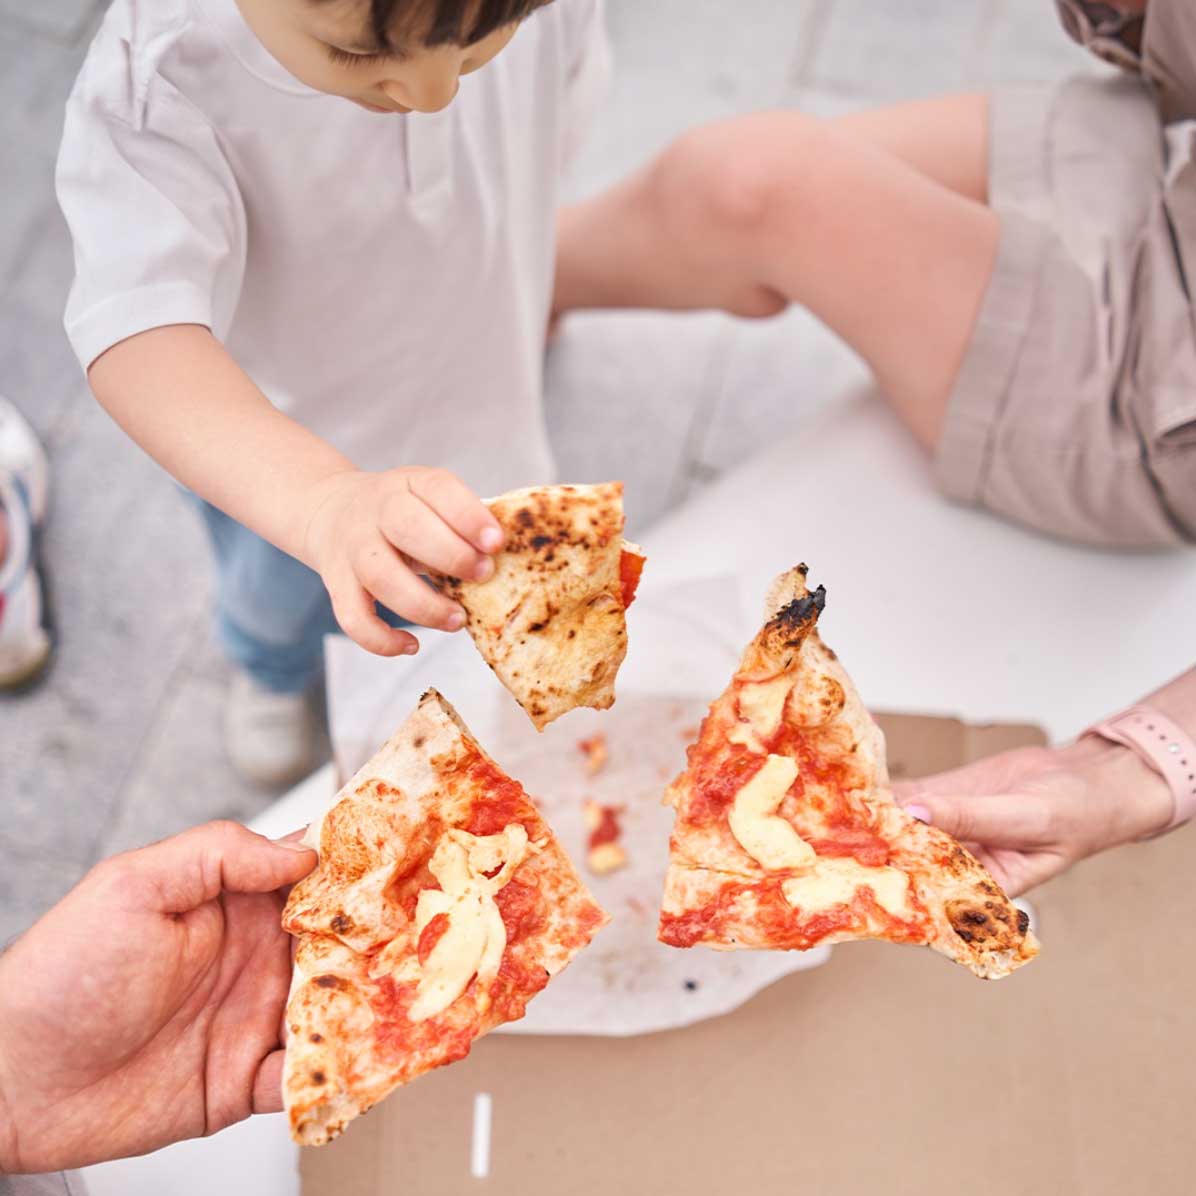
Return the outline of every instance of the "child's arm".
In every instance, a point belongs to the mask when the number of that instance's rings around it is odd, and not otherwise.
[[[400,616],[426,626],[455,630],[464,625],[463,611],[415,576],[421,564],[457,577],[483,579],[494,570],[489,555],[502,545],[502,530],[484,505],[458,478],[442,470],[410,466],[372,474],[360,470],[337,450],[275,408],[208,330],[198,325],[172,325],[147,331],[114,345],[91,365],[88,378],[96,398],[134,440],[184,485],[322,575],[340,625],[350,637],[369,651],[390,656],[416,651],[415,637],[386,625],[373,610],[375,599]]]

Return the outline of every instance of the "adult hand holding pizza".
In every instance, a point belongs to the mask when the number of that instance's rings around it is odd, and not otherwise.
[[[272,842],[235,823],[218,821],[101,863],[0,958],[0,1174],[59,1170],[150,1151],[182,1139],[210,1134],[254,1113],[281,1110],[282,1016],[291,975],[290,938],[279,925],[285,890],[316,866],[316,854],[293,842]]]
[[[1192,669],[1143,699],[1140,704],[1085,733],[1075,743],[1057,748],[1026,748],[1000,754],[959,769],[896,786],[896,796],[905,809],[965,843],[1011,896],[1022,893],[1061,873],[1080,860],[1107,849],[1156,835],[1188,819],[1196,808],[1196,669]]]

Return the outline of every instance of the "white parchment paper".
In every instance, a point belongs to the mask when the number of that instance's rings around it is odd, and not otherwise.
[[[723,689],[738,660],[745,627],[737,586],[728,578],[716,578],[642,596],[629,611],[630,651],[618,678],[618,699],[610,711],[577,710],[537,733],[521,709],[494,678],[467,637],[420,632],[423,649],[414,661],[397,662],[368,655],[343,638],[330,638],[327,646],[330,722],[340,775],[349,777],[408,716],[424,690],[434,685],[457,709],[484,747],[530,793],[612,922],[530,1005],[525,1018],[501,1028],[510,1033],[631,1035],[680,1026],[728,1012],[783,975],[823,963],[830,952],[717,952],[704,948],[681,950],[660,945],[655,936],[673,812],[659,801],[666,785],[685,765],[685,751],[710,701]],[[584,799],[622,807],[621,825],[628,866],[607,876],[594,876],[585,867]],[[605,734],[611,756],[600,774],[588,776],[578,742],[598,732]]]

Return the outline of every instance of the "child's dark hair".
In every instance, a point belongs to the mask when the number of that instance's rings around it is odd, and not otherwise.
[[[467,46],[479,42],[497,30],[522,20],[552,0],[368,0],[370,32],[380,48],[396,48],[393,39],[414,34],[424,46],[456,45]]]

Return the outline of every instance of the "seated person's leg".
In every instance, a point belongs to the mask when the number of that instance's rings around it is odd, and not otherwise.
[[[937,444],[946,406],[995,264],[1001,221],[983,204],[986,115],[982,98],[964,96],[828,121],[789,111],[740,117],[687,132],[643,170],[608,193],[562,213],[555,308],[634,306],[678,309],[719,308],[744,316],[768,316],[797,301],[813,312],[867,360],[889,402],[926,445]]]

